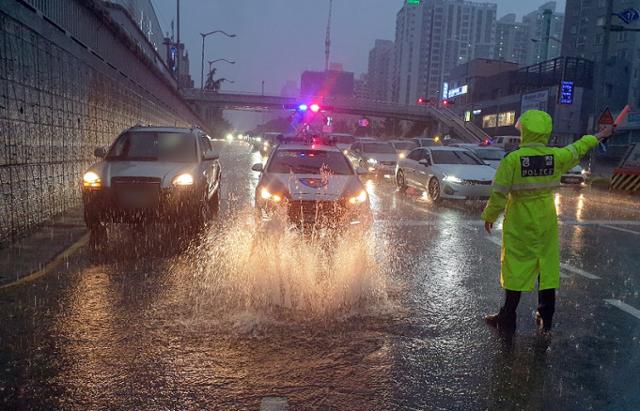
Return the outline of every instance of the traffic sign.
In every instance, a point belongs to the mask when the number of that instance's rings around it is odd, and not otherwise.
[[[629,24],[640,19],[640,12],[636,9],[632,8],[628,8],[618,13],[614,13],[614,16],[615,15],[626,24]]]
[[[612,125],[616,122],[615,121],[609,108],[607,107],[600,116],[598,120],[598,125]]]

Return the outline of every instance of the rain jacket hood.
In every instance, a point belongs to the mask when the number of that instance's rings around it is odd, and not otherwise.
[[[521,117],[519,121],[520,123],[522,140],[521,144],[525,145],[530,144],[542,144],[547,145],[552,131],[552,118],[548,113],[538,110],[527,110]]]

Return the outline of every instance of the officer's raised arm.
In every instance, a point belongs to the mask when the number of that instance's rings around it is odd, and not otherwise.
[[[605,126],[602,130],[594,135],[586,135],[573,143],[566,146],[560,149],[555,153],[558,160],[559,167],[563,173],[569,170],[578,164],[581,158],[586,155],[589,151],[597,146],[598,142],[603,140],[611,136],[615,128],[614,126]]]

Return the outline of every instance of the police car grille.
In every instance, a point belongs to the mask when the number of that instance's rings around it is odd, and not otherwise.
[[[288,211],[289,217],[292,221],[299,222],[314,222],[320,219],[335,219],[340,217],[345,213],[345,208],[338,201],[293,201],[289,203]]]

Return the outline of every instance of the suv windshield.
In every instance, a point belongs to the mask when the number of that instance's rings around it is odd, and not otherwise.
[[[106,158],[107,161],[154,161],[177,162],[192,162],[197,160],[195,139],[193,135],[187,133],[173,132],[134,132],[128,132],[119,137],[110,150]]]
[[[433,150],[431,154],[433,159],[434,164],[459,164],[480,165],[485,164],[473,154],[462,150],[458,151]]]
[[[500,160],[505,156],[505,152],[501,150],[491,149],[473,149],[474,153],[481,159],[486,160]]]
[[[352,175],[353,172],[345,156],[339,152],[316,150],[295,150],[287,149],[285,150],[278,150],[275,154],[269,165],[268,172],[275,173],[314,174],[328,173],[336,175]]]
[[[395,149],[391,144],[387,143],[363,143],[363,153],[372,153],[391,154],[395,154]]]

